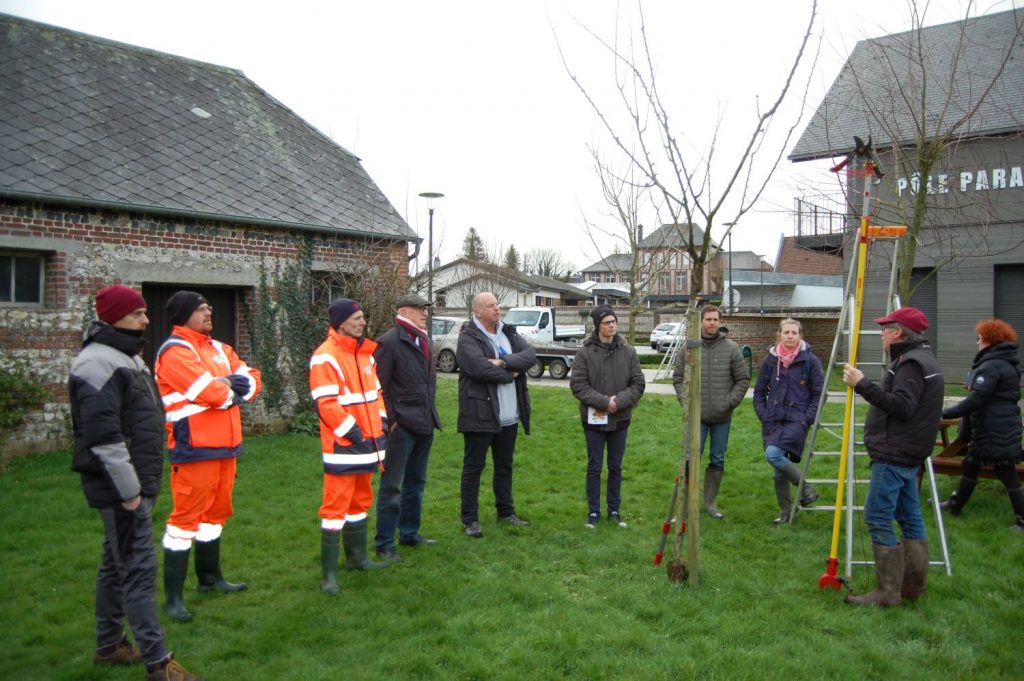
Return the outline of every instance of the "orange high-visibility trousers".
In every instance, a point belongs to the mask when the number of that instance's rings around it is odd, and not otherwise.
[[[324,474],[323,499],[319,512],[322,529],[340,530],[346,520],[357,521],[365,518],[373,502],[372,474],[368,473],[342,475]]]
[[[173,510],[166,524],[190,532],[198,531],[200,523],[222,526],[233,513],[232,496],[236,475],[237,460],[233,458],[223,458],[185,463],[172,463],[170,478],[173,503]]]

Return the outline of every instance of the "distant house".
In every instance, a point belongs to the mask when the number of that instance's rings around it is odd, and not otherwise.
[[[503,307],[546,305],[544,306],[578,306],[587,304],[590,294],[586,291],[569,284],[551,278],[529,275],[497,265],[460,258],[450,263],[434,268],[432,286],[436,305],[441,307],[470,309],[473,296],[482,291],[491,291]],[[416,284],[425,291],[424,274]]]
[[[833,276],[843,276],[843,260],[840,247],[831,250],[816,243],[809,245],[798,236],[781,236],[774,270],[781,273]]]
[[[910,299],[901,302],[921,308],[931,321],[927,333],[948,381],[961,382],[976,351],[974,325],[981,319],[997,316],[1024,333],[1024,80],[1024,39],[1021,32],[1024,10],[1018,9],[861,41],[856,46],[788,158],[796,162],[846,156],[852,149],[854,136],[872,140],[886,174],[872,189],[875,200],[874,224],[907,224],[911,206],[920,196],[928,206],[911,277],[915,287]],[[864,318],[884,313],[892,259],[891,245],[879,242],[871,247]],[[856,250],[855,235],[859,220],[862,180],[854,177],[848,186],[845,229],[831,245],[840,247],[847,264]],[[955,131],[943,155],[924,178],[915,166],[915,147],[948,132],[948,125],[967,117]],[[817,235],[811,247],[828,247],[826,236]],[[1011,56],[1002,69],[1004,54]]]
[[[594,305],[628,305],[630,294],[629,275],[632,265],[632,254],[614,253],[579,271],[581,281],[573,284],[591,294],[590,303]],[[647,279],[638,282],[641,291],[646,291]]]
[[[709,257],[704,273],[704,279],[701,291],[691,291],[691,283],[693,264],[686,250],[691,229],[687,225],[665,224],[639,241],[638,248],[642,254],[643,266],[649,274],[646,300],[652,306],[687,302],[691,293],[719,293],[723,291],[722,280],[723,258],[718,254],[719,245],[713,242],[709,245],[717,254]],[[703,230],[692,225],[693,243],[699,249],[703,243]]]
[[[419,239],[363,169],[359,159],[329,139],[236,70],[137,47],[0,14],[0,363],[43,377],[55,399],[16,441],[55,443],[66,437],[65,372],[78,348],[84,324],[92,317],[93,294],[103,285],[122,282],[142,289],[153,321],[147,331],[149,354],[170,331],[163,305],[172,292],[184,287],[202,292],[214,304],[216,337],[235,345],[245,357],[251,346],[244,312],[255,304],[262,266],[269,271],[296,260],[305,243],[312,243],[315,273],[367,267],[372,260],[405,278],[409,242]]]

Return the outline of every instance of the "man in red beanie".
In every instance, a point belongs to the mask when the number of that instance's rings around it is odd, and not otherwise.
[[[324,473],[323,498],[319,513],[321,520],[321,552],[322,574],[321,591],[332,596],[341,592],[336,580],[340,544],[344,543],[347,570],[361,570],[386,567],[386,563],[372,562],[368,556],[368,511],[373,502],[372,473],[383,468],[386,446],[387,418],[373,354],[378,343],[364,337],[366,322],[360,303],[343,297],[333,302],[329,310],[330,327],[327,338],[311,356],[309,384],[320,424]]]
[[[173,326],[171,334],[158,351],[155,364],[156,378],[166,412],[173,506],[163,537],[164,559],[165,612],[175,621],[190,622],[193,616],[185,608],[182,593],[187,574],[190,550],[195,540],[195,565],[200,591],[238,592],[247,588],[247,584],[228,582],[222,575],[220,563],[220,540],[223,526],[233,513],[232,495],[236,472],[236,460],[243,452],[240,405],[253,399],[262,388],[260,372],[244,363],[231,347],[213,339],[212,307],[201,294],[190,291],[178,291],[167,301],[167,312]]]
[[[929,562],[927,538],[920,508],[917,475],[925,459],[933,452],[941,417],[944,391],[943,376],[929,345],[921,334],[928,328],[928,319],[919,309],[906,306],[874,321],[882,326],[882,345],[890,360],[879,385],[865,377],[860,370],[849,364],[844,365],[843,380],[870,404],[863,430],[864,443],[871,460],[871,475],[864,509],[865,521],[872,539],[876,579],[876,590],[862,596],[846,596],[846,603],[862,606],[892,607],[924,595]],[[903,539],[899,542],[893,530],[894,520],[899,524]]]
[[[93,321],[86,331],[81,351],[72,364],[68,382],[74,438],[73,469],[79,473],[87,503],[98,510],[104,525],[103,557],[97,578],[95,611],[97,643],[95,665],[124,665],[146,662],[148,679],[196,679],[176,662],[165,644],[165,633],[158,620],[156,589],[157,559],[153,544],[152,511],[161,486],[163,458],[163,412],[152,377],[139,355],[144,343],[142,335],[149,322],[145,299],[132,288],[116,285],[101,289],[95,300],[98,321]],[[138,648],[125,636],[125,618],[134,635]]]

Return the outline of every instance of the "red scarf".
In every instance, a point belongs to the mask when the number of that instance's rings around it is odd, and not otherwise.
[[[432,367],[431,352],[426,331],[422,329],[403,317],[399,316],[395,320],[397,325],[404,329],[411,335],[418,340],[419,347],[428,365],[428,372]]]

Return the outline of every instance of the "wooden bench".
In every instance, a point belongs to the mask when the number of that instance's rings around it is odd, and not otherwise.
[[[941,450],[931,457],[932,465],[935,473],[959,476],[962,470],[962,463],[967,451],[967,442],[950,437],[949,429],[960,426],[960,419],[942,419],[940,423],[939,440],[935,447]],[[983,466],[978,473],[979,478],[996,479],[991,467]],[[1024,481],[1024,464],[1017,464],[1016,469],[1019,477]]]

